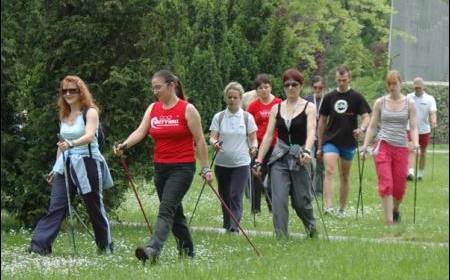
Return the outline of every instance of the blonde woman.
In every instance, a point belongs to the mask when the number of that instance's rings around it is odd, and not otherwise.
[[[381,202],[387,226],[390,227],[396,222],[400,222],[401,218],[400,213],[400,204],[406,191],[407,182],[404,173],[408,166],[408,152],[407,125],[409,120],[410,127],[410,131],[416,153],[420,153],[416,121],[416,106],[414,101],[409,99],[401,93],[402,81],[399,71],[391,70],[386,77],[386,82],[388,94],[376,100],[373,109],[373,114],[367,130],[363,145],[360,151],[360,156],[363,161],[366,157],[368,148],[373,136],[377,133],[373,146],[373,151],[378,180],[378,193],[381,198]],[[377,134],[378,125],[379,129]]]

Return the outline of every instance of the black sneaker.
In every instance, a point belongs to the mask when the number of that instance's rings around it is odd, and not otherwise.
[[[135,251],[135,255],[139,260],[143,262],[144,265],[147,260],[150,260],[151,265],[152,264],[156,262],[157,254],[155,250],[153,248],[149,247],[137,247]]]
[[[37,254],[43,256],[51,255],[50,254],[50,252],[46,250],[40,249],[36,249],[38,248],[32,247],[30,246],[27,250],[28,253],[33,254]]]
[[[315,225],[310,225],[308,229],[308,234],[310,238],[316,238],[318,237],[318,233],[316,228]]]
[[[414,175],[412,174],[408,174],[407,177],[408,182],[409,181],[413,181],[414,179]]]
[[[396,212],[395,210],[393,213],[393,221],[396,222],[396,223],[401,221],[401,216],[399,211]]]

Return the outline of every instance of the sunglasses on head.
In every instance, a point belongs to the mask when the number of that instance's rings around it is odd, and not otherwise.
[[[68,93],[70,95],[74,94],[78,94],[80,92],[78,88],[63,88],[62,90],[61,88],[61,92],[62,94],[66,94]]]
[[[291,82],[293,83],[284,83],[284,88],[294,87],[294,88],[299,86],[300,84],[296,82]]]

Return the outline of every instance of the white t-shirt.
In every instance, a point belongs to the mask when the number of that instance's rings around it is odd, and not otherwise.
[[[226,109],[220,125],[220,132],[219,129],[219,120],[221,112],[216,113],[213,118],[212,122],[210,126],[210,131],[219,131],[219,140],[223,140],[222,149],[218,152],[214,163],[219,166],[233,168],[248,165],[250,164],[251,160],[249,153],[249,147],[247,134],[257,131],[257,127],[254,118],[249,112],[248,115],[247,132],[246,129],[244,112],[241,108],[234,114],[227,109]]]
[[[429,117],[431,112],[437,112],[436,102],[434,97],[424,92],[420,97],[416,96],[415,92],[407,94],[407,98],[414,100],[416,105],[416,114],[417,122],[418,134],[424,134],[431,133],[431,126],[429,121]],[[408,128],[409,130],[409,123]]]

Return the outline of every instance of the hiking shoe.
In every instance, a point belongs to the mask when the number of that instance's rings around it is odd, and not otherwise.
[[[27,250],[28,253],[33,254],[37,254],[42,256],[46,256],[50,254],[50,252],[46,250],[40,249],[36,249],[38,248],[32,247],[30,246]]]
[[[345,213],[344,210],[339,210],[336,215],[337,218],[344,218],[345,217]]]
[[[315,225],[310,225],[308,229],[308,234],[310,238],[316,238],[318,237],[318,233],[316,228]]]
[[[399,211],[394,211],[393,214],[393,221],[396,223],[401,221],[401,216]]]
[[[328,207],[324,210],[324,214],[327,215],[334,216],[334,211],[332,207]]]
[[[414,175],[410,173],[410,174],[407,175],[407,180],[409,181],[413,181],[414,179]]]
[[[135,251],[135,255],[144,265],[146,261],[149,260],[151,264],[155,263],[156,261],[157,255],[156,250],[150,247],[137,247]]]

